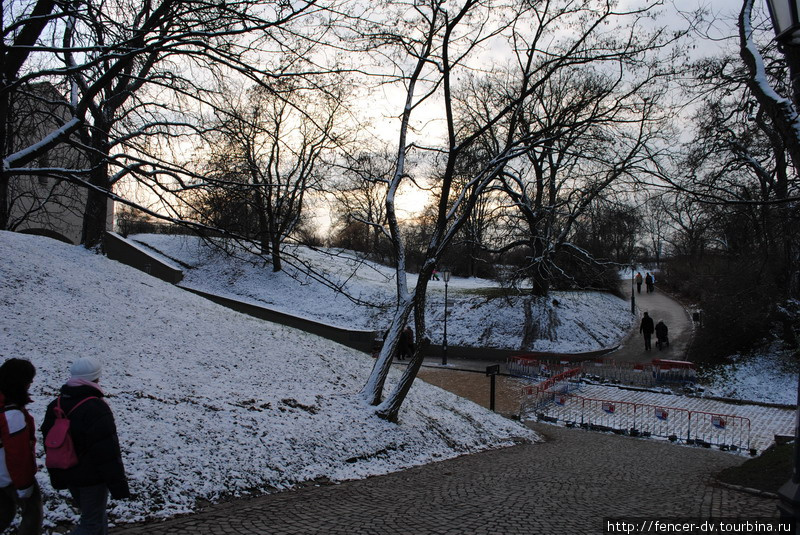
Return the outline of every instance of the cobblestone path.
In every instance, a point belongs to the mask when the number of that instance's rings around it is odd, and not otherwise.
[[[743,457],[711,450],[680,447],[658,441],[629,438],[539,424],[531,425],[548,439],[544,444],[524,445],[472,455],[370,479],[291,491],[209,507],[200,513],[164,522],[112,529],[112,535],[223,534],[261,535],[316,534],[346,535],[413,534],[461,535],[470,534],[527,534],[566,535],[603,533],[603,519],[609,517],[703,518],[774,517],[777,501],[717,486],[712,476],[721,469],[743,462]]]

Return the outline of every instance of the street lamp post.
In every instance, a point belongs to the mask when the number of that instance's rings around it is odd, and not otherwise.
[[[635,295],[634,287],[635,273],[635,262],[631,261],[631,312],[634,316],[636,314]]]
[[[793,101],[796,107],[800,101],[800,65],[800,39],[800,0],[767,0],[770,13],[779,48],[786,58],[791,80]]]
[[[800,35],[800,0],[767,0],[770,13],[779,48],[784,55],[788,64],[792,87],[794,106],[800,108],[800,49],[798,39]],[[795,422],[795,437],[793,470],[791,479],[784,484],[778,492],[780,501],[778,506],[782,519],[790,520],[796,527],[800,517],[800,375],[798,381],[798,406]]]
[[[448,285],[451,275],[449,268],[444,268],[441,273],[445,286],[445,296],[444,319],[444,327],[442,351],[442,365],[447,365],[447,351],[448,347],[447,336],[447,320],[448,304],[447,300],[448,294]]]

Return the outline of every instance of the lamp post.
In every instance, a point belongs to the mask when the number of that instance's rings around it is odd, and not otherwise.
[[[791,79],[794,107],[800,106],[800,49],[799,45],[800,29],[800,0],[767,0],[769,10],[780,51],[784,54],[788,65]],[[780,489],[778,493],[780,500],[778,507],[782,519],[790,521],[795,524],[795,530],[800,519],[800,375],[798,381],[798,407],[795,420],[795,434],[794,455],[792,476]]]
[[[789,69],[794,103],[797,107],[800,102],[800,68],[800,54],[798,37],[800,36],[800,0],[767,0],[769,10],[780,51],[785,55]]]
[[[634,287],[635,275],[635,263],[632,259],[631,264],[631,312],[634,316],[636,314],[635,295]]]
[[[442,351],[442,365],[447,365],[447,350],[448,346],[447,339],[447,317],[448,305],[447,301],[448,291],[448,284],[451,276],[451,272],[448,268],[444,268],[441,273],[443,280],[445,284],[445,297],[444,320],[444,327]]]

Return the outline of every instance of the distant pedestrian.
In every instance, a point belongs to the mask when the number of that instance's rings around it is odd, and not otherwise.
[[[648,272],[646,275],[645,279],[646,289],[647,293],[652,293],[654,290],[654,279],[652,275]]]
[[[67,469],[48,468],[52,486],[56,489],[68,489],[80,511],[80,520],[71,535],[105,535],[108,531],[107,507],[109,492],[115,500],[130,498],[127,478],[124,470],[114,418],[110,408],[102,398],[106,396],[99,385],[101,364],[93,358],[81,357],[71,365],[71,377],[61,389],[61,395],[48,406],[41,429],[45,438],[55,422],[57,406],[67,415],[70,421],[70,433],[78,459],[78,464]]]
[[[655,329],[653,319],[649,316],[648,312],[644,312],[644,315],[640,325],[640,333],[642,333],[644,338],[645,348],[647,351],[651,350],[651,337]]]
[[[637,272],[635,279],[635,280],[637,287],[637,293],[641,294],[641,289],[643,281],[643,278],[640,272]]]
[[[440,280],[439,275],[439,273],[437,269],[434,269],[432,273],[432,279],[438,281]]]
[[[400,337],[399,351],[398,360],[404,360],[413,357],[414,349],[414,333],[410,326],[406,326],[404,330],[401,332]]]
[[[0,368],[0,460],[0,533],[9,526],[19,510],[20,520],[17,533],[21,535],[37,535],[41,533],[43,517],[41,495],[35,476],[37,469],[35,451],[35,427],[34,420],[25,407],[30,402],[29,389],[37,371],[32,363],[24,359],[12,358],[5,361]]]

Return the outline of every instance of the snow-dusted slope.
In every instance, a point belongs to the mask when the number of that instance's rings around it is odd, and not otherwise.
[[[0,358],[19,357],[30,359],[39,370],[32,389],[34,401],[29,407],[40,424],[45,407],[68,377],[69,363],[83,354],[98,357],[105,366],[102,382],[116,417],[134,500],[113,504],[112,517],[117,523],[190,511],[198,499],[213,500],[226,496],[285,487],[301,481],[322,477],[338,480],[365,477],[525,440],[537,440],[530,430],[444,391],[417,381],[396,425],[379,419],[356,396],[374,362],[369,357],[311,335],[240,315],[128,267],[77,247],[38,237],[0,231]],[[48,524],[73,516],[62,495],[51,489],[45,472],[40,473]]]
[[[241,252],[234,259],[204,245],[197,238],[186,236],[154,235],[137,235],[132,238],[192,267],[186,270],[183,285],[255,303],[327,324],[356,329],[382,331],[388,326],[393,308],[395,287],[393,271],[388,267],[362,260],[347,251],[313,251],[303,247],[288,248],[288,252],[314,268],[314,272],[321,275],[355,299],[353,300],[288,264],[283,272],[273,273],[263,259]],[[486,296],[486,290],[498,286],[495,282],[484,279],[453,277],[449,284],[448,340],[451,345],[558,352],[592,351],[612,347],[618,344],[632,326],[628,301],[601,292],[555,292],[546,300],[529,303],[530,298],[523,296],[507,298]],[[434,341],[442,341],[444,310],[444,282],[432,280],[429,286],[427,305],[427,336]],[[535,327],[542,334],[523,348],[526,305],[531,307],[531,316],[544,323]],[[416,284],[416,275],[409,273],[409,284]]]

